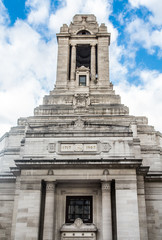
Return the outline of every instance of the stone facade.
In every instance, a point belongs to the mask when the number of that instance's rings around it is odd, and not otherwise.
[[[43,104],[34,109],[34,116],[19,119],[17,126],[13,128],[0,139],[0,239],[5,240],[38,240],[72,240],[77,239],[86,240],[162,240],[162,134],[154,130],[152,126],[148,125],[146,117],[139,117],[131,116],[127,107],[121,104],[120,96],[116,95],[109,79],[109,53],[110,35],[107,31],[107,27],[103,23],[99,26],[94,15],[75,15],[72,23],[68,26],[64,24],[57,35],[58,45],[57,79],[55,88],[43,100]]]

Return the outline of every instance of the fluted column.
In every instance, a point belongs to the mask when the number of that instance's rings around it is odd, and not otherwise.
[[[103,181],[105,182],[102,182],[102,226],[103,240],[112,240],[112,226],[111,209],[111,183],[107,181]]]
[[[75,76],[76,66],[76,45],[74,45],[76,44],[72,45],[71,54],[71,69],[70,80],[75,80]]]
[[[94,81],[96,77],[96,60],[95,49],[95,45],[91,45],[91,80]]]
[[[43,240],[53,240],[54,230],[54,200],[55,186],[55,182],[47,182],[46,185],[46,191],[45,208],[44,223]]]

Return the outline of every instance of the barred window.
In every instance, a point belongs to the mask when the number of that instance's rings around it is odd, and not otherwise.
[[[84,223],[92,223],[92,196],[67,196],[66,199],[66,223],[74,223],[75,219],[80,218],[81,218]]]

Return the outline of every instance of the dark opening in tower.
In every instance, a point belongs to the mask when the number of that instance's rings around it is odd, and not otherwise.
[[[84,66],[90,69],[91,57],[91,46],[89,45],[77,45],[76,48],[76,67],[79,67]]]

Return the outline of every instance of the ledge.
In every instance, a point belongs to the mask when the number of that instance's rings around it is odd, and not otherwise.
[[[105,167],[112,168],[120,168],[125,169],[123,168],[131,169],[135,169],[141,166],[142,162],[142,159],[121,159],[117,160],[111,159],[105,159],[99,158],[101,159],[76,159],[72,160],[62,159],[49,159],[45,160],[39,159],[38,160],[34,159],[24,160],[25,159],[19,160],[15,160],[15,162],[16,166],[20,169],[47,169],[51,168],[56,169],[61,167],[62,168],[72,168],[70,167],[77,168],[85,168],[89,167],[94,168],[101,168]]]
[[[93,223],[89,224],[84,224],[82,220],[79,218],[77,218],[73,224],[65,224],[61,227],[60,232],[97,232],[97,228]]]
[[[0,182],[15,182],[16,178],[11,172],[4,172],[0,173]]]
[[[157,172],[150,171],[145,177],[145,181],[148,182],[162,182],[162,171],[155,171]]]

